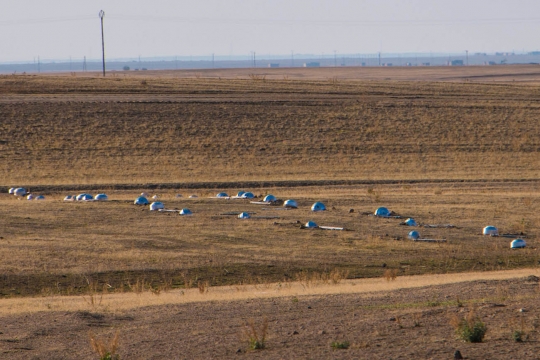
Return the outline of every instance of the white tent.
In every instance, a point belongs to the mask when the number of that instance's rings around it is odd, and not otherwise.
[[[154,202],[150,204],[150,210],[153,211],[157,210],[164,209],[164,204],[161,202]]]
[[[380,207],[375,211],[374,215],[377,216],[383,217],[387,217],[391,216],[391,212],[385,207]]]
[[[263,202],[275,202],[277,200],[275,196],[271,194],[269,194],[264,197]]]
[[[28,194],[27,199],[28,200],[34,200],[34,195],[32,194]]]
[[[512,249],[525,248],[526,246],[526,242],[522,239],[516,239],[511,242],[511,247]]]
[[[313,221],[308,221],[305,225],[304,227],[307,228],[316,228],[319,226]]]
[[[190,195],[189,198],[198,198],[198,196],[194,194],[192,195]]]
[[[311,208],[311,211],[317,212],[321,211],[325,211],[326,209],[325,205],[321,202],[317,202],[313,204]]]
[[[498,229],[494,226],[489,225],[483,228],[483,235],[496,236],[498,236]]]
[[[151,198],[156,199],[160,198],[159,197],[158,195],[155,195]]]
[[[94,200],[99,201],[108,201],[108,197],[107,195],[102,193],[103,194],[99,194],[95,196]]]
[[[409,231],[408,238],[412,240],[416,240],[420,238],[420,233],[418,231],[414,230],[410,232]]]
[[[16,188],[15,190],[14,188],[13,195],[18,196],[25,196],[27,193],[25,189],[23,188]]]
[[[15,189],[16,188],[10,188],[9,190],[9,194],[13,194]]]
[[[180,210],[179,214],[183,216],[186,216],[193,215],[192,211],[186,208],[182,208],[184,209]]]
[[[239,214],[238,217],[240,219],[249,219],[251,218],[250,214],[246,212],[243,212]]]
[[[148,199],[147,198],[143,196],[139,196],[134,202],[135,205],[148,205],[149,203]]]
[[[298,205],[296,201],[295,200],[289,199],[284,202],[284,207],[289,208],[294,208],[294,209],[298,208]]]
[[[45,200],[45,196],[43,195],[37,195],[39,196],[35,197],[35,200]]]
[[[148,193],[144,192],[143,192],[139,195],[146,198],[148,198]]]
[[[67,195],[64,199],[64,201],[74,201],[75,199],[75,197],[71,195]]]

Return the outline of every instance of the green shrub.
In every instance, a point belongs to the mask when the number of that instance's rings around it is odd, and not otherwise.
[[[268,328],[268,320],[265,316],[261,325],[258,330],[253,319],[250,320],[245,326],[243,332],[243,337],[247,340],[249,349],[253,350],[257,350],[264,349],[266,345],[265,345]]]
[[[347,341],[339,342],[341,341],[334,341],[331,343],[331,347],[334,349],[348,349],[350,345],[351,344]]]
[[[523,342],[524,340],[525,334],[524,332],[519,330],[515,330],[512,334],[512,337],[515,342]]]
[[[451,323],[455,330],[458,337],[465,341],[473,343],[478,343],[482,342],[485,335],[487,331],[487,327],[475,314],[474,310],[471,310],[465,318],[460,319],[459,317],[455,316],[451,319]]]

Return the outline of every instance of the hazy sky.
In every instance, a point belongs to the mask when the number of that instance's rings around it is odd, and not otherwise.
[[[108,58],[201,55],[248,55],[254,50],[259,56],[273,54],[307,53],[314,54],[352,53],[459,52],[530,51],[540,49],[540,0],[200,0],[84,0],[5,0],[0,13],[0,62],[13,61],[31,61],[39,55],[42,59],[97,58],[101,57],[101,39],[98,13],[102,8],[105,12],[105,30],[106,52]]]

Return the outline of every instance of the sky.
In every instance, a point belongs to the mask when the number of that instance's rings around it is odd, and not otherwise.
[[[532,51],[540,49],[540,0],[196,0],[83,0],[5,0],[0,13],[0,62],[34,61],[38,56],[42,59],[99,59],[101,55],[101,33],[99,11],[105,10],[104,24],[106,55],[108,59],[172,56],[248,56],[254,51],[260,58],[267,54],[311,54],[315,55],[389,53],[449,53],[511,51]]]

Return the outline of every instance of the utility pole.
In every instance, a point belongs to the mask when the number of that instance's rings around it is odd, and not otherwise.
[[[291,51],[291,67],[294,67],[294,51]]]
[[[212,53],[212,68],[215,68],[215,55],[216,54]]]
[[[381,54],[379,51],[378,56],[378,66],[381,66]]]
[[[337,67],[337,59],[336,50],[334,50],[334,67]]]
[[[101,20],[101,25],[102,45],[102,60],[103,76],[105,77],[106,70],[105,65],[105,57],[104,38],[104,30],[103,21],[105,14],[106,13],[102,10],[100,10],[99,15],[99,16]]]
[[[253,63],[255,69],[256,67],[256,52],[253,52]]]
[[[38,54],[38,73],[40,73],[40,58]]]
[[[466,65],[469,66],[469,61],[468,50],[466,50]]]
[[[86,72],[87,71],[86,56],[84,56],[83,65],[83,72]]]

